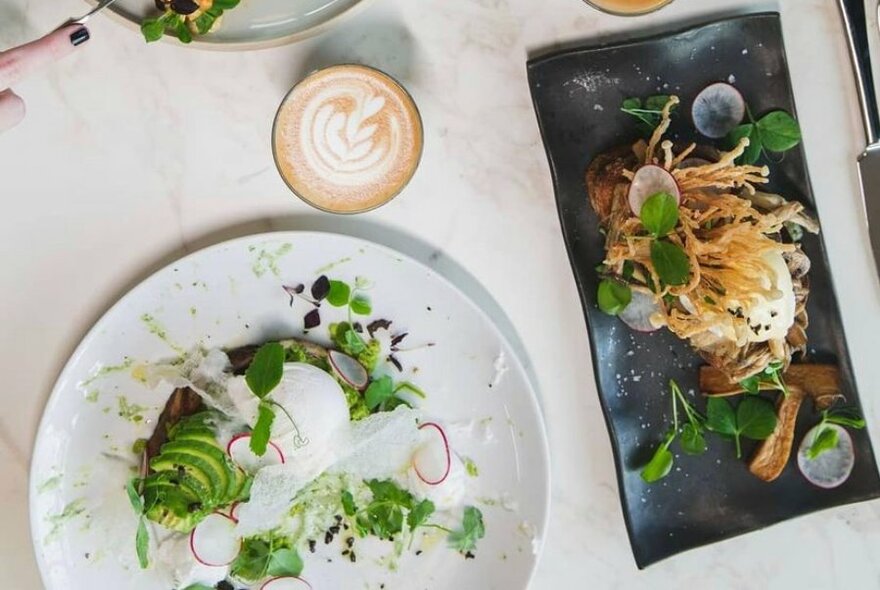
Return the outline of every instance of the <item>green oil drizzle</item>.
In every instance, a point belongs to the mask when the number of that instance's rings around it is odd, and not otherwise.
[[[150,314],[145,313],[140,318],[150,333],[152,334],[164,342],[175,351],[181,354],[184,354],[184,349],[171,341],[168,336],[166,329]]]
[[[45,537],[44,541],[45,545],[56,540],[61,530],[64,525],[85,512],[84,499],[80,498],[67,504],[59,514],[49,515],[45,518],[51,525],[50,531]]]
[[[118,406],[118,415],[129,422],[137,424],[142,422],[144,419],[143,413],[149,408],[131,403],[123,396],[117,396]]]
[[[133,359],[126,357],[122,363],[117,365],[103,366],[97,370],[87,379],[78,384],[78,388],[86,388],[95,381],[101,378],[111,374],[126,371],[133,365],[134,361]]]
[[[62,480],[62,476],[59,474],[57,474],[48,478],[39,484],[38,484],[36,489],[39,494],[49,491],[51,491],[58,488]]]
[[[314,273],[318,275],[328,272],[338,266],[346,263],[351,261],[353,259],[350,257],[344,257],[336,261],[329,263],[319,268]]]
[[[292,250],[292,245],[286,242],[273,251],[262,248],[258,250],[256,246],[250,246],[248,251],[257,252],[257,257],[252,266],[252,271],[257,278],[264,276],[267,272],[271,272],[275,277],[280,277],[280,270],[278,266],[278,260]]]

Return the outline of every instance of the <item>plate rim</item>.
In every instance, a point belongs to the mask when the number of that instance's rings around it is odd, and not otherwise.
[[[169,44],[187,49],[222,52],[242,52],[276,48],[296,43],[320,35],[345,20],[360,13],[377,0],[355,0],[354,3],[328,19],[305,30],[259,41],[212,41],[210,34],[200,37],[195,37],[190,44],[182,44],[175,35],[164,34],[159,41],[164,44]],[[121,9],[114,4],[108,7],[105,13],[109,19],[140,36],[139,24],[131,18]],[[98,0],[85,0],[86,3],[94,7]]]
[[[186,254],[169,262],[145,277],[115,300],[86,331],[54,381],[49,395],[43,405],[29,460],[28,477],[28,521],[33,551],[42,583],[49,589],[45,572],[47,568],[37,536],[38,516],[34,509],[38,495],[36,465],[37,450],[42,446],[51,408],[61,399],[63,386],[70,378],[79,359],[104,327],[111,315],[124,305],[135,293],[147,288],[148,284],[181,263],[209,253],[240,244],[274,240],[280,241],[314,237],[346,240],[363,245],[404,260],[415,265],[451,289],[489,325],[496,338],[509,350],[512,361],[507,360],[511,369],[519,374],[526,386],[528,403],[537,419],[537,434],[542,461],[541,468],[544,483],[542,490],[544,497],[537,549],[534,564],[526,580],[524,588],[528,588],[535,576],[543,557],[552,506],[552,465],[546,421],[540,399],[538,385],[532,382],[516,349],[491,317],[468,295],[447,277],[408,254],[370,240],[342,233],[323,231],[279,230],[249,234],[215,243]]]

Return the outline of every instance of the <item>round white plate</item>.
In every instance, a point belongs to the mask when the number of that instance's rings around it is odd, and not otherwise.
[[[473,460],[480,471],[472,481],[472,501],[483,511],[487,534],[478,546],[476,559],[466,559],[442,546],[417,556],[405,553],[396,572],[365,559],[355,563],[305,557],[305,574],[316,590],[331,588],[448,588],[513,589],[526,587],[536,565],[546,528],[549,499],[548,447],[535,393],[513,351],[488,317],[458,290],[428,268],[392,250],[361,240],[333,234],[286,232],[245,237],[197,252],[156,273],[121,299],[90,331],[63,370],[46,408],[34,449],[30,485],[31,526],[37,557],[46,587],[52,590],[93,590],[97,588],[168,590],[166,578],[155,570],[139,570],[134,548],[136,520],[123,488],[136,459],[130,448],[137,438],[147,437],[172,387],[146,388],[131,374],[138,362],[170,358],[195,346],[231,347],[301,334],[308,303],[291,304],[282,284],[310,283],[321,274],[352,283],[358,276],[369,280],[374,318],[391,318],[396,329],[409,332],[406,343],[415,349],[401,356],[407,377],[429,393],[422,411],[446,423],[456,452]],[[142,421],[128,416],[124,403],[141,406]],[[340,320],[325,306],[321,307],[323,323]],[[470,422],[479,436],[457,435]],[[309,336],[322,340],[326,332],[322,325]],[[498,379],[498,365],[507,366]],[[415,346],[433,341],[434,347]]]
[[[368,0],[241,0],[240,5],[224,14],[221,28],[207,35],[197,36],[191,45],[206,48],[225,49],[241,49],[267,47],[292,42],[316,34],[359,6],[366,4]],[[108,9],[138,28],[145,17],[158,15],[153,0],[119,0]],[[170,42],[179,43],[175,38],[169,37]]]

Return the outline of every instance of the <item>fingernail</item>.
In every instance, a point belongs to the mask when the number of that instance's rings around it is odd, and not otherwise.
[[[78,46],[84,43],[90,39],[90,34],[87,28],[83,27],[73,32],[70,36],[70,40],[73,46]]]

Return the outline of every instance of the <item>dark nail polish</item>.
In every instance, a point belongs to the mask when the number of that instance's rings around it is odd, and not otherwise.
[[[70,36],[71,43],[75,46],[78,46],[84,43],[90,39],[90,34],[87,28],[83,27],[72,33]]]

